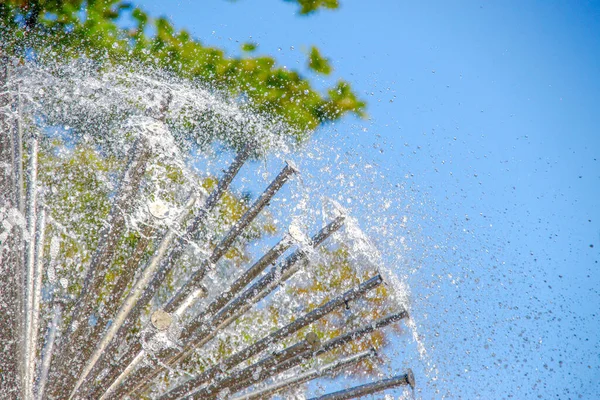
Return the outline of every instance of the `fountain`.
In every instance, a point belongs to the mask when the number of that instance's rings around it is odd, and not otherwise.
[[[2,385],[3,398],[49,399],[186,398],[213,399],[219,398],[246,399],[268,398],[301,387],[304,383],[377,361],[377,338],[385,327],[408,318],[407,304],[394,301],[384,275],[373,266],[357,267],[348,261],[347,247],[324,248],[341,230],[350,217],[333,201],[320,213],[323,224],[305,209],[294,224],[262,254],[250,254],[249,243],[277,232],[275,218],[268,216],[267,207],[301,172],[289,159],[295,144],[285,141],[290,127],[276,118],[251,111],[216,92],[162,73],[132,66],[102,69],[83,59],[66,65],[43,66],[4,59],[0,73],[0,160],[2,164],[0,217],[1,311],[4,316],[0,326]],[[281,170],[264,189],[258,174],[250,186],[263,192],[252,203],[233,191],[231,185],[245,165],[270,153],[281,154]],[[352,399],[400,386],[414,387],[415,380],[410,369],[395,376],[318,397],[322,399]],[[223,148],[234,149],[237,155],[223,172],[203,174],[196,158],[200,153],[220,155]],[[325,259],[337,257],[344,270],[338,273]],[[311,293],[314,281],[326,289],[322,294]],[[304,233],[310,221],[316,232],[311,236]],[[340,322],[346,310],[353,316]]]

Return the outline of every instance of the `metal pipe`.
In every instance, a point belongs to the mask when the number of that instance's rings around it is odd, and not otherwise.
[[[105,335],[93,354],[84,370],[74,391],[75,394],[79,387],[84,381],[90,382],[108,366],[110,359],[114,358],[114,354],[120,345],[114,337],[124,337],[126,333],[139,316],[142,310],[152,298],[172,268],[175,260],[180,256],[186,243],[191,240],[208,215],[228,188],[232,181],[255,147],[255,143],[249,143],[238,154],[216,187],[211,193],[201,209],[189,226],[183,236],[179,238],[175,246],[170,246],[177,236],[173,229],[169,229],[161,241],[156,252],[121,306]]]
[[[358,339],[365,335],[373,332],[392,323],[397,322],[408,317],[408,313],[405,311],[400,311],[400,312],[388,315],[373,322],[364,325],[356,329],[336,337],[324,343],[322,347],[314,355],[318,356],[324,353],[332,350],[350,342]]]
[[[325,304],[302,316],[291,323],[270,334],[212,367],[190,380],[177,387],[171,391],[172,396],[184,396],[212,379],[219,373],[230,369],[244,361],[247,360],[263,351],[272,344],[296,332],[306,326],[318,320],[335,309],[346,304],[350,301],[354,300],[380,285],[383,281],[380,275],[376,276],[366,281],[331,300]]]
[[[185,310],[194,302],[194,293],[208,270],[214,268],[214,266],[228,250],[235,240],[241,233],[270,201],[277,192],[287,181],[292,174],[297,173],[297,169],[292,164],[288,162],[284,168],[274,180],[234,226],[229,231],[226,235],[215,248],[211,255],[183,286],[168,302],[163,309],[169,313],[173,312],[177,315],[181,316]]]
[[[193,396],[208,400],[217,397],[220,392],[229,388],[241,381],[251,379],[253,375],[262,371],[271,369],[276,365],[297,355],[309,351],[315,351],[320,345],[320,341],[318,337],[315,333],[311,332],[306,335],[304,340],[293,345],[272,355],[262,359],[250,366],[235,372],[224,378],[218,380],[207,386],[200,389],[192,394]],[[161,400],[176,400],[180,396],[172,396],[169,392],[159,398]]]
[[[222,293],[201,312],[194,318],[197,320],[206,320],[214,315],[214,313],[224,306],[245,286],[259,275],[268,265],[272,263],[291,246],[292,242],[288,237],[281,240],[238,278],[227,290]],[[111,370],[102,378],[102,381],[113,382],[121,375],[130,363],[135,359],[139,352],[143,352],[140,342],[135,342],[127,351],[125,355],[118,360],[115,364],[111,366]],[[182,335],[179,339],[184,340],[187,338]],[[95,389],[100,389],[99,385],[95,385]],[[98,397],[98,390],[94,392]]]
[[[169,261],[163,257],[169,252],[171,244],[177,236],[174,226],[169,228],[151,260],[124,300],[112,322],[80,376],[79,380],[75,386],[72,395],[76,393],[84,382],[90,381],[96,374],[102,371],[107,359],[111,358],[119,346],[119,341],[114,339],[124,337],[140,315],[142,310],[153,296],[159,285],[156,281],[156,277]],[[196,197],[191,194],[184,208],[186,210],[192,207]],[[179,217],[185,217],[185,210]],[[177,221],[176,226],[181,221]],[[94,373],[89,378],[90,373]]]
[[[252,285],[223,309],[215,317],[217,321],[223,321],[232,316],[237,309],[255,304],[266,296],[261,296],[261,293],[270,293],[282,283],[293,275],[300,267],[297,263],[306,261],[307,255],[305,249],[298,249],[286,259],[283,263],[271,268],[269,272]],[[313,238],[311,244],[313,249],[317,247],[327,238],[336,231],[343,225],[344,217],[340,216],[319,231]],[[190,330],[194,331],[200,325],[201,321],[195,320],[190,326]]]
[[[231,324],[252,307],[257,302],[252,298],[264,290],[273,290],[284,281],[277,279],[283,272],[293,269],[297,270],[295,264],[306,259],[306,252],[302,249],[298,249],[282,263],[274,267],[241,295],[231,302],[207,323],[201,318],[195,318],[184,330],[181,337],[188,339],[182,352],[175,349],[165,349],[157,357],[163,365],[173,366],[190,356],[196,348],[202,346],[215,337],[218,332]],[[162,365],[157,366],[151,365],[140,368],[131,378],[129,384],[125,383],[124,388],[133,385],[137,387],[136,391],[145,390],[151,380],[164,370]],[[344,217],[340,216],[324,227],[312,238],[311,244],[314,249],[343,225]],[[122,381],[121,377],[110,388],[114,390]],[[123,393],[126,389],[120,388],[119,393]]]
[[[346,357],[317,369],[303,373],[293,377],[274,384],[260,390],[240,396],[235,397],[230,400],[250,400],[269,397],[284,390],[296,387],[304,383],[320,377],[335,373],[369,358],[375,357],[377,352],[373,349],[372,349]]]
[[[287,360],[283,360],[268,370],[261,371],[258,375],[244,381],[240,381],[230,388],[230,393],[236,393],[253,385],[257,381],[261,381],[286,371],[308,360],[340,347],[352,341],[357,340],[366,335],[376,330],[408,317],[407,312],[403,311],[398,313],[392,314],[362,326],[345,334],[336,337],[322,344],[320,348],[315,351],[307,351]]]
[[[230,285],[228,289],[223,292],[193,319],[200,321],[205,321],[213,316],[217,311],[221,309],[245,287],[256,278],[259,274],[263,272],[266,267],[271,264],[285,252],[290,248],[293,242],[290,237],[284,237],[238,278]]]
[[[206,272],[214,266],[227,251],[234,241],[268,203],[277,192],[287,181],[292,174],[298,172],[291,163],[287,164],[274,180],[234,226],[230,230],[216,247],[207,261],[199,268],[179,291],[167,304],[163,309],[168,313],[173,313],[178,316],[182,315],[188,307],[192,305],[196,298],[200,287],[200,283]],[[282,253],[286,250],[281,251],[284,246],[278,248],[272,253],[267,255],[265,262],[276,257],[272,257]],[[140,351],[139,346],[134,346],[129,353]],[[126,360],[133,360],[133,354],[126,354]],[[261,271],[254,270],[249,273],[258,275]],[[258,266],[264,269],[267,263]]]
[[[189,240],[193,239],[205,221],[205,218],[218,202],[222,196],[229,187],[232,181],[251,154],[256,147],[256,142],[249,142],[244,147],[237,155],[230,166],[219,181],[216,188],[211,193],[207,199],[203,207],[190,225],[187,231],[186,239]]]
[[[134,279],[136,273],[140,267],[140,263],[156,229],[153,225],[146,225],[140,234],[140,237],[131,255],[127,258],[126,263],[120,270],[120,273],[115,284],[107,298],[111,300],[106,302],[98,319],[98,325],[104,328],[108,322],[114,315],[118,309],[120,301],[123,297],[126,290]]]
[[[264,280],[256,285],[237,301],[244,304],[244,306],[256,304],[271,293],[284,282],[292,276],[302,267],[302,263],[307,262],[307,255],[305,251],[301,249],[293,255],[290,265],[285,265],[279,270],[272,270],[273,275],[264,277]],[[329,224],[314,237],[311,243],[314,249],[344,224],[345,216],[338,216],[333,222]]]
[[[27,235],[24,242],[25,248],[25,290],[24,299],[25,333],[23,338],[24,342],[24,364],[25,368],[24,375],[24,393],[26,398],[33,398],[33,389],[35,370],[35,350],[31,347],[35,344],[32,342],[34,334],[33,329],[33,317],[32,313],[35,287],[35,243],[37,215],[37,189],[38,151],[38,138],[35,133],[31,135],[28,165],[26,171],[27,188],[25,209],[26,217]]]
[[[56,338],[62,314],[62,306],[58,303],[54,305],[54,315],[47,333],[44,347],[42,351],[42,359],[35,392],[36,399],[41,400],[44,398],[44,392],[51,360],[52,354],[54,350]]]
[[[34,259],[32,301],[30,312],[31,324],[31,335],[28,339],[30,343],[29,348],[29,359],[28,364],[30,369],[29,374],[31,395],[36,394],[34,389],[36,374],[36,360],[38,345],[38,336],[40,320],[40,308],[42,285],[43,259],[45,233],[46,215],[44,210],[41,206],[37,214],[36,228],[36,232],[34,240]]]
[[[126,217],[125,212],[132,207],[146,170],[147,162],[151,155],[150,148],[145,138],[140,136],[136,140],[131,150],[127,164],[120,181],[118,192],[111,208],[106,227],[100,235],[100,242],[88,268],[81,291],[71,314],[71,322],[62,335],[57,352],[51,362],[50,378],[47,389],[50,396],[58,396],[75,383],[81,366],[90,356],[105,326],[97,327],[100,321],[96,321],[96,327],[88,322],[94,314],[98,306],[98,301],[106,274],[112,262],[122,235],[126,228]]]
[[[387,389],[394,388],[400,386],[409,386],[414,389],[415,383],[414,376],[411,369],[409,369],[406,374],[395,376],[391,378],[385,379],[375,382],[354,387],[327,394],[322,396],[312,398],[309,400],[345,400],[358,398],[383,391]]]

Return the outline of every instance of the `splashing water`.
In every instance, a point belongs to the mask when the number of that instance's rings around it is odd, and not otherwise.
[[[15,67],[7,88],[18,94],[8,117],[24,142],[25,165],[25,188],[34,192],[17,195],[18,202],[37,201],[38,206],[2,208],[2,246],[13,245],[4,251],[21,254],[23,243],[38,252],[25,261],[40,280],[30,291],[43,293],[40,311],[35,312],[35,300],[24,300],[27,313],[40,314],[43,329],[33,326],[24,332],[32,338],[22,351],[40,360],[24,363],[26,397],[59,398],[106,398],[142,395],[170,398],[193,392],[197,396],[252,396],[253,391],[265,390],[301,373],[329,376],[345,371],[348,382],[363,375],[386,377],[383,364],[366,351],[373,346],[385,351],[385,344],[403,344],[403,338],[371,321],[399,311],[410,311],[410,292],[407,285],[409,247],[398,229],[406,226],[407,219],[396,214],[391,197],[383,200],[384,208],[395,212],[378,216],[365,231],[351,212],[373,207],[368,197],[357,199],[362,179],[378,173],[376,167],[361,160],[350,168],[354,175],[332,174],[331,163],[346,162],[316,139],[300,148],[291,138],[292,129],[276,117],[253,111],[251,105],[233,101],[223,94],[193,82],[179,80],[163,72],[132,67],[100,70],[91,63],[80,61],[65,65],[43,66],[27,63]],[[317,358],[306,333],[316,331],[320,346],[371,323],[376,334],[357,336]],[[296,353],[296,363],[272,376],[268,372],[285,362],[284,356],[294,344],[305,346],[304,353]],[[425,364],[429,355],[411,319],[405,322]],[[280,389],[299,396],[318,389],[303,382]],[[343,363],[365,350],[360,369],[353,360],[346,368],[330,369],[334,362]],[[338,301],[320,317],[298,326],[327,303]],[[325,389],[347,386],[343,380],[325,381]],[[241,166],[247,157],[263,160],[249,168]],[[250,279],[244,276],[250,265],[261,266]],[[47,219],[36,227],[31,221],[47,212]],[[10,232],[23,231],[22,239],[8,240]],[[283,160],[292,159],[300,166],[289,163],[282,171]],[[299,170],[302,177],[284,185]],[[329,223],[333,228],[312,236]],[[370,279],[381,275],[384,286]],[[436,371],[433,367],[426,372],[431,380]],[[338,232],[337,220],[346,226]],[[35,159],[37,170],[28,166]]]

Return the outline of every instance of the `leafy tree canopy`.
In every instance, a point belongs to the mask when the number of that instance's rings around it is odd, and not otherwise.
[[[256,44],[243,45],[244,54],[239,57],[229,57],[221,49],[207,46],[195,39],[185,30],[178,30],[165,18],[152,18],[143,10],[123,0],[6,0],[0,6],[0,26],[5,52],[22,55],[29,49],[37,50],[38,57],[66,58],[84,55],[92,59],[104,62],[120,63],[128,61],[140,62],[169,70],[185,78],[199,79],[234,95],[244,94],[254,110],[278,114],[294,128],[296,139],[302,140],[321,123],[338,119],[349,112],[364,117],[365,104],[352,89],[349,83],[341,80],[333,87],[322,93],[314,89],[308,79],[297,72],[278,66],[272,57],[248,55],[256,48]],[[338,0],[295,0],[300,7],[299,14],[309,14],[321,8],[333,9],[338,7]],[[328,74],[331,70],[328,60],[313,46],[309,56],[309,68],[318,73]]]

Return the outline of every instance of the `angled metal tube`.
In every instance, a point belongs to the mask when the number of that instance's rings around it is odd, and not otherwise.
[[[178,237],[174,229],[169,229],[159,245],[157,250],[142,274],[129,293],[116,315],[113,319],[109,329],[91,357],[78,382],[73,393],[77,393],[80,385],[85,382],[90,382],[108,366],[108,360],[113,358],[119,344],[115,337],[124,337],[125,334],[135,322],[143,309],[152,298],[173,266],[175,261],[181,254],[185,246],[194,236],[199,228],[204,222],[208,214],[216,205],[250,155],[255,144],[250,142],[238,154],[216,187],[211,193],[200,211],[188,227],[184,235],[178,238],[176,244],[172,246],[173,241]]]
[[[264,358],[250,366],[235,372],[224,378],[220,379],[205,387],[193,393],[193,396],[208,400],[218,396],[219,392],[227,389],[239,382],[250,379],[253,375],[272,368],[276,365],[297,355],[309,351],[314,351],[319,347],[320,341],[315,333],[311,332],[306,335],[304,340],[293,345],[270,356]],[[171,396],[169,392],[159,398],[159,400],[176,400],[180,396]]]
[[[50,366],[50,362],[55,345],[58,330],[62,316],[62,305],[57,303],[53,307],[54,314],[47,333],[44,347],[42,351],[42,356],[38,379],[37,379],[35,391],[35,398],[38,400],[42,400],[44,397],[44,392]]]
[[[223,292],[193,319],[200,321],[205,321],[215,315],[215,313],[221,309],[245,287],[251,282],[271,264],[285,252],[290,248],[293,242],[290,238],[284,237],[238,278],[230,285],[228,289]]]
[[[219,373],[230,369],[244,361],[247,360],[265,350],[270,345],[294,333],[313,322],[321,318],[337,308],[346,304],[350,301],[354,300],[380,285],[383,281],[380,275],[376,276],[335,298],[297,319],[291,323],[270,334],[212,367],[190,380],[177,387],[170,392],[172,397],[183,396],[198,388],[203,384],[210,381]]]
[[[127,165],[120,181],[118,192],[112,206],[105,230],[100,235],[100,242],[88,268],[82,289],[71,314],[71,322],[64,332],[51,363],[50,374],[51,378],[48,382],[47,390],[49,395],[57,397],[76,382],[79,369],[74,367],[86,362],[93,350],[96,342],[104,327],[98,329],[89,323],[90,317],[94,315],[105,276],[113,260],[120,239],[126,228],[126,210],[131,209],[146,170],[147,162],[151,154],[148,145],[143,137],[139,137],[132,148]]]
[[[119,341],[113,339],[125,337],[128,331],[137,320],[142,310],[151,299],[162,281],[156,283],[156,277],[161,267],[165,269],[169,262],[169,258],[164,259],[177,235],[174,227],[170,227],[166,233],[149,263],[126,297],[101,341],[96,348],[73,390],[73,394],[77,393],[81,385],[103,370],[106,360],[112,356],[119,346]],[[186,203],[184,210],[191,208],[196,198],[192,194]],[[180,220],[186,213],[185,210],[180,216]],[[71,375],[78,375],[75,370]]]
[[[273,290],[284,281],[279,278],[282,272],[298,268],[297,263],[306,260],[305,250],[299,248],[282,263],[274,267],[241,295],[232,301],[207,323],[203,319],[201,314],[190,323],[182,332],[181,337],[187,339],[183,351],[172,349],[166,349],[157,356],[163,365],[173,366],[190,356],[196,348],[200,347],[209,342],[220,330],[224,329],[251,308],[257,302],[252,298],[266,290]],[[123,395],[132,391],[145,390],[151,380],[164,370],[164,366],[149,366],[138,369],[119,389],[116,394]],[[312,247],[315,248],[343,225],[344,217],[340,216],[321,229],[311,240]],[[115,389],[122,380],[113,385],[110,389]]]
[[[273,247],[237,279],[227,290],[222,293],[194,319],[203,321],[213,316],[215,312],[221,308],[245,286],[259,275],[266,267],[272,263],[291,246],[292,242],[288,238],[284,238]],[[101,382],[94,385],[94,392],[89,393],[87,397],[97,397],[101,395],[100,391],[108,389],[109,385],[117,379],[128,367],[143,349],[140,342],[135,342],[119,360],[112,365],[106,375],[102,376]],[[181,340],[188,339],[183,334]]]
[[[358,328],[344,334],[338,336],[324,343],[321,348],[316,351],[315,356],[318,356],[326,352],[330,351],[343,345],[358,339],[364,336],[388,325],[406,318],[410,315],[405,311],[400,311],[400,312],[388,315],[370,323],[368,323]]]
[[[411,369],[409,369],[406,374],[395,376],[391,378],[385,379],[375,382],[358,386],[317,397],[312,398],[309,400],[346,400],[358,398],[383,391],[387,389],[394,388],[400,386],[409,386],[414,389],[415,383],[414,376]]]
[[[25,317],[24,354],[24,391],[26,398],[32,398],[35,372],[35,345],[33,337],[35,336],[33,323],[33,315],[35,284],[35,245],[37,214],[37,182],[38,160],[38,138],[36,133],[31,136],[29,154],[29,160],[26,172],[27,191],[25,205],[27,236],[24,241],[25,247],[25,278],[24,313]]]
[[[297,271],[299,267],[298,263],[306,261],[306,252],[302,249],[298,249],[293,253],[282,263],[271,268],[270,271],[253,284],[240,295],[231,301],[226,307],[222,308],[208,324],[206,324],[202,314],[195,318],[182,333],[182,337],[187,338],[196,346],[200,346],[208,341],[198,342],[197,339],[206,337],[207,332],[205,329],[218,326],[220,330],[223,329],[258,302],[257,295],[265,291],[271,292],[285,280],[280,277],[287,272],[292,270]],[[333,233],[340,229],[344,221],[344,217],[339,217],[325,226],[316,234],[311,238],[311,245],[314,250],[316,248]],[[292,274],[288,274],[288,279],[291,275]]]
[[[281,361],[270,369],[261,371],[258,375],[246,380],[240,380],[235,385],[230,387],[230,393],[235,393],[250,387],[258,381],[262,381],[270,377],[274,376],[290,369],[314,357],[316,357],[342,346],[352,341],[357,340],[366,335],[376,330],[408,317],[406,311],[392,314],[362,326],[345,334],[340,335],[322,344],[322,346],[315,351],[307,351],[289,359]]]
[[[312,370],[274,384],[263,389],[244,395],[235,397],[230,400],[244,400],[263,399],[287,389],[290,389],[317,378],[338,372],[362,361],[376,356],[376,350],[372,349],[346,357],[317,369]],[[190,398],[198,398],[191,395]]]
[[[198,288],[198,286],[208,270],[213,268],[214,266],[228,250],[235,240],[269,202],[281,187],[285,184],[292,174],[297,173],[297,171],[291,163],[287,163],[284,168],[262,194],[235,224],[215,248],[209,258],[191,277],[185,284],[168,302],[163,309],[169,313],[173,312],[178,315],[182,315],[185,311],[194,301],[194,293]]]
[[[191,240],[195,238],[200,228],[204,223],[207,215],[214,207],[228,188],[236,175],[250,156],[252,152],[256,147],[256,143],[250,141],[237,155],[230,166],[224,173],[223,177],[219,181],[216,188],[211,192],[204,205],[188,228],[186,238],[187,240]]]
[[[276,288],[283,282],[291,277],[300,267],[300,263],[307,261],[307,255],[306,251],[302,249],[298,249],[285,260],[285,262],[272,268],[269,272],[252,285],[217,314],[215,318],[218,321],[223,321],[229,318],[240,308],[255,304]],[[343,225],[345,217],[340,216],[319,231],[312,239],[311,244],[313,249],[317,248],[320,244]],[[195,320],[190,326],[190,330],[193,331],[198,327],[202,321]],[[266,294],[261,296],[261,292]]]

